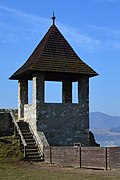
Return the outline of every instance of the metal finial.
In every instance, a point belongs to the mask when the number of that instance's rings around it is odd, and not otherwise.
[[[53,13],[53,17],[52,15],[53,25],[55,25],[55,21],[56,17],[54,15],[54,10]]]

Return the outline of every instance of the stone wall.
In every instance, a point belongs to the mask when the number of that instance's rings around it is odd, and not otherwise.
[[[0,136],[9,135],[13,134],[13,126],[12,119],[10,115],[10,111],[13,110],[14,114],[18,113],[17,112],[17,110],[10,109],[0,109]]]
[[[34,133],[36,130],[36,121],[35,108],[33,104],[28,104],[30,105],[26,104],[24,106],[24,121],[29,123],[29,124],[31,127]]]
[[[49,146],[48,142],[43,132],[42,131],[38,131],[37,128],[36,116],[36,112],[35,110],[36,106],[33,104],[29,104],[31,105],[26,104],[25,106],[24,104],[24,121],[28,123],[29,123],[29,125],[34,133],[37,139],[37,141],[38,141],[42,151],[43,151],[43,147],[45,147]]]
[[[72,145],[77,142],[81,142],[82,146],[90,145],[89,144],[89,114],[84,112],[82,108],[79,104],[70,104],[72,103],[61,104],[41,103],[39,107],[38,115],[39,115],[37,122],[36,120],[35,109],[35,105],[25,105],[24,108],[24,120],[29,123],[36,136],[41,145],[42,143],[42,148],[49,145],[56,146]]]
[[[69,103],[63,104],[56,104],[42,103],[44,104],[40,104],[39,111],[39,117],[36,123],[37,129],[39,131],[44,133],[47,139],[49,144],[53,146],[63,146],[68,145],[70,146],[77,142],[81,142],[82,146],[90,145],[89,144],[89,112],[84,112],[82,108],[79,104],[73,104]]]

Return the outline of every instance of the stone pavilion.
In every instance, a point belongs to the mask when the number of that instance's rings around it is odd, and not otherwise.
[[[9,78],[12,80],[18,80],[18,120],[22,120],[28,122],[35,134],[37,139],[40,143],[41,147],[50,145],[55,146],[70,146],[75,143],[80,142],[82,146],[89,146],[89,78],[99,75],[95,71],[84,62],[80,58],[75,52],[56,26],[55,23],[55,16],[52,16],[53,23],[46,34],[25,63]],[[45,81],[51,81],[62,82],[62,103],[45,103]],[[78,82],[78,103],[73,103],[72,96],[72,82]],[[32,79],[33,87],[32,104],[28,104],[28,81]]]

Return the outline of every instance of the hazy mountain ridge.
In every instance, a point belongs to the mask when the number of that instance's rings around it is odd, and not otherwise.
[[[94,133],[96,141],[102,146],[120,146],[120,116],[112,116],[99,112],[93,112],[91,113],[90,114],[90,128],[93,133]]]
[[[110,132],[113,132],[120,133],[120,127],[118,127],[110,129]]]
[[[90,115],[90,127],[93,128],[105,128],[103,129],[107,128],[111,129],[112,128],[120,127],[120,116],[112,116],[99,112],[91,112]]]

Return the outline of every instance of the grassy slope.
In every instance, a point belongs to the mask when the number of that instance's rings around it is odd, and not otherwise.
[[[19,147],[18,144],[18,140],[13,138],[13,136],[8,136],[6,137],[0,137],[0,161],[8,161],[15,160],[19,160],[23,158],[23,156],[22,152],[21,152]]]

